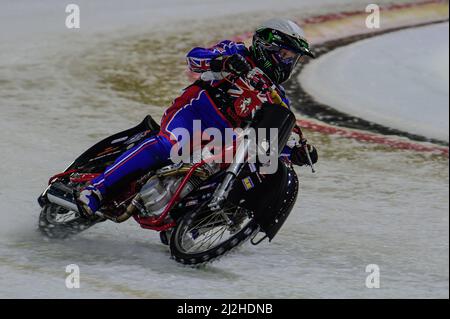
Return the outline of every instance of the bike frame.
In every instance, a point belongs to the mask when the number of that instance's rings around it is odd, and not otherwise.
[[[166,206],[163,212],[159,215],[155,217],[142,217],[138,215],[133,215],[134,219],[144,228],[159,231],[163,231],[171,228],[175,226],[176,222],[167,218],[174,205],[178,203],[182,191],[185,186],[196,170],[222,156],[228,151],[233,151],[234,147],[232,146],[224,149],[224,151],[217,155],[209,158],[193,165],[189,170],[180,183],[177,188],[174,195]],[[233,181],[239,170],[245,162],[244,159],[248,149],[248,144],[246,141],[243,147],[239,147],[236,153],[236,160],[227,168],[226,173],[227,175],[222,183],[217,188],[212,200],[218,206],[218,199],[223,198],[224,192],[229,185]]]

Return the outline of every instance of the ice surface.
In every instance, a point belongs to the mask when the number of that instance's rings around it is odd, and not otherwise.
[[[362,41],[338,49],[309,64],[300,76],[301,85],[319,101],[347,113],[390,127],[432,138],[448,141],[449,127],[449,23],[445,23],[425,27],[401,31]],[[323,77],[324,72],[327,76]]]
[[[148,113],[160,117],[163,109],[127,99],[98,84],[98,74],[93,66],[107,57],[112,69],[123,60],[134,60],[134,54],[119,56],[114,55],[114,43],[132,43],[136,37],[151,34],[150,40],[160,39],[161,30],[168,28],[173,31],[190,29],[214,38],[209,32],[210,26],[218,23],[248,26],[278,10],[286,15],[300,16],[350,9],[363,9],[367,1],[267,1],[202,1],[198,0],[152,1],[76,1],[81,7],[81,31],[70,31],[64,28],[65,13],[61,1],[24,1],[2,0],[0,14],[0,145],[2,151],[0,167],[0,296],[28,298],[44,297],[69,298],[94,297],[155,298],[227,298],[394,297],[448,297],[448,161],[439,157],[397,151],[319,134],[308,134],[309,139],[317,145],[321,156],[317,174],[312,176],[307,168],[299,169],[301,184],[299,199],[287,223],[271,244],[244,247],[238,252],[203,270],[184,268],[170,260],[167,248],[161,245],[157,233],[141,229],[132,220],[123,224],[104,223],[68,241],[46,241],[36,230],[39,211],[36,199],[51,175],[64,169],[78,154],[103,137],[136,124]],[[382,289],[365,289],[365,266],[373,263],[380,264]],[[65,266],[74,263],[79,264],[81,273],[81,289],[65,288]],[[144,70],[148,65],[137,65]]]

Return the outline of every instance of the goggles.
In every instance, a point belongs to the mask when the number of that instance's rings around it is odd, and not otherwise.
[[[301,52],[299,52],[295,51],[288,47],[278,45],[270,44],[269,45],[265,45],[265,49],[271,54],[272,54],[276,61],[288,66],[294,66],[297,64],[301,57],[305,55]]]

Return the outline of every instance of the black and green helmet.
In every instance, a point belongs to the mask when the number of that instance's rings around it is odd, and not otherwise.
[[[252,52],[257,64],[272,80],[278,84],[285,82],[291,75],[301,56],[308,56],[314,58],[314,55],[309,48],[309,44],[305,38],[303,29],[289,19],[272,19],[267,21],[257,28],[253,37]],[[279,53],[281,49],[286,49],[295,53],[294,57],[287,59],[283,58]]]

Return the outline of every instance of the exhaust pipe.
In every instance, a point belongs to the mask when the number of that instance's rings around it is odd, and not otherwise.
[[[47,190],[45,194],[49,202],[60,206],[69,210],[81,213],[79,208],[76,201],[76,196],[74,190],[67,186],[61,183],[57,182],[51,185]],[[96,215],[102,218],[105,218],[117,223],[121,223],[129,219],[136,211],[135,205],[130,204],[127,208],[125,212],[118,216],[110,216],[99,211],[96,212]]]
[[[69,210],[79,212],[78,206],[76,202],[76,198],[73,189],[72,189],[61,183],[56,182],[51,185],[46,192],[46,196],[49,202],[56,204]]]

